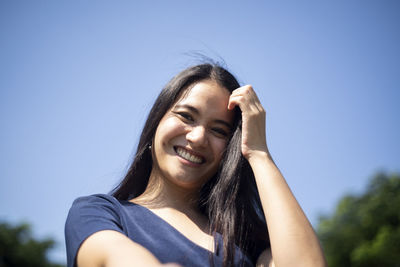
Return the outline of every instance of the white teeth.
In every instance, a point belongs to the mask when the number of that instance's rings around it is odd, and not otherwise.
[[[178,155],[187,160],[197,164],[202,163],[202,159],[200,157],[193,155],[189,153],[185,150],[182,148],[177,148],[176,151]]]

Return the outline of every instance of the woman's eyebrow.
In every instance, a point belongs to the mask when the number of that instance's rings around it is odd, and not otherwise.
[[[174,108],[184,108],[188,109],[197,115],[200,114],[199,110],[196,108],[190,105],[186,104],[178,104],[174,106],[176,107]],[[217,119],[213,121],[215,122],[224,125],[230,129],[232,129],[232,125],[226,121],[225,120]]]
[[[177,108],[184,108],[188,109],[194,113],[199,114],[200,112],[194,107],[190,105],[184,104],[178,104],[174,107]]]

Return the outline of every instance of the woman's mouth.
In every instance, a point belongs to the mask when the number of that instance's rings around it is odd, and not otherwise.
[[[196,164],[200,164],[206,161],[205,160],[203,157],[192,154],[191,152],[181,147],[175,147],[175,150],[178,155],[179,156],[184,159],[188,161]]]

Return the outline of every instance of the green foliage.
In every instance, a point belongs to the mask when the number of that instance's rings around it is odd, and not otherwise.
[[[25,266],[34,267],[61,267],[61,265],[51,263],[47,260],[46,253],[54,244],[54,241],[50,239],[40,241],[33,239],[29,224],[24,224],[13,226],[3,222],[0,222],[0,267],[21,267]]]
[[[337,207],[335,212],[332,217],[321,217],[317,232],[320,239],[328,262],[328,266],[333,267],[353,266],[356,267],[391,267],[400,266],[400,175],[396,174],[389,176],[381,172],[372,179],[365,193],[359,196],[355,196],[349,195],[342,198]]]

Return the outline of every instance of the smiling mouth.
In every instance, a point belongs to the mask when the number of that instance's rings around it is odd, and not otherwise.
[[[184,159],[188,161],[196,164],[200,164],[205,162],[204,158],[191,154],[189,151],[183,148],[179,147],[175,147],[175,150],[178,155],[179,156]]]

